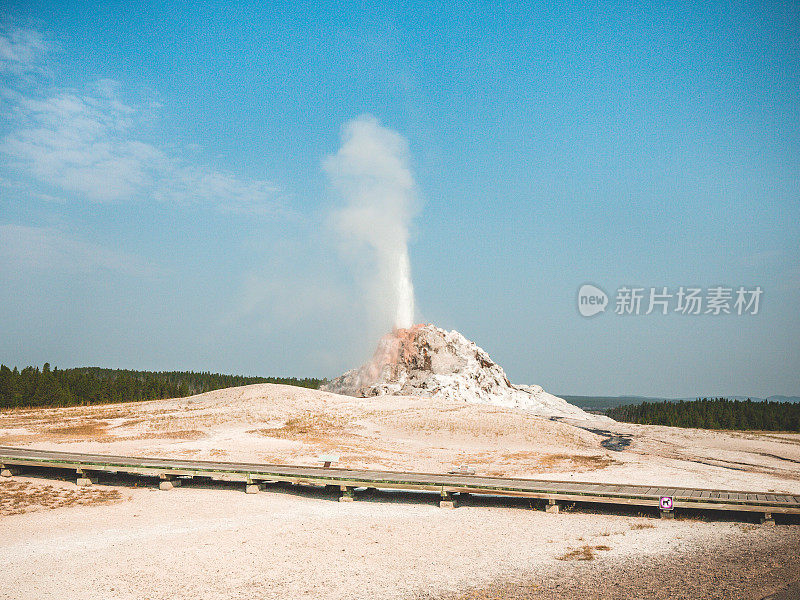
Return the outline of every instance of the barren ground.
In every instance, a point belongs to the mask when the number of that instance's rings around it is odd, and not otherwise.
[[[69,481],[17,477],[0,481],[0,552],[4,567],[0,598],[37,598],[57,592],[59,598],[225,598],[264,597],[485,598],[628,597],[759,598],[799,578],[800,525],[784,524],[768,527],[716,520],[679,519],[669,522],[633,514],[543,513],[529,502],[474,499],[457,511],[440,511],[431,497],[388,493],[343,505],[329,492],[280,487],[259,495],[245,495],[234,486],[193,484],[164,493],[133,479],[121,487],[77,488]],[[254,385],[184,399],[79,408],[11,411],[0,414],[0,444],[85,452],[313,464],[323,451],[341,454],[340,466],[443,472],[465,463],[485,474],[800,493],[800,435],[753,432],[715,432],[609,423],[582,423],[583,427],[607,429],[632,441],[623,453],[601,447],[604,436],[578,427],[495,407],[393,397],[358,399],[284,386]]]

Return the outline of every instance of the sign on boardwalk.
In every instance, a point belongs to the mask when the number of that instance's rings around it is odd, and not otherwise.
[[[323,468],[329,468],[333,462],[339,462],[340,456],[336,454],[323,454],[318,457],[317,460],[323,463]]]
[[[661,496],[660,499],[660,506],[661,510],[665,511],[669,511],[673,509],[673,496]]]

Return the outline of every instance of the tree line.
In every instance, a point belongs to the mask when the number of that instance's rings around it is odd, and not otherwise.
[[[12,369],[5,365],[0,365],[0,408],[33,407],[60,407],[183,397],[223,388],[260,383],[276,383],[316,389],[326,380],[313,378],[277,377],[251,377],[205,372],[156,372],[86,367],[67,369],[51,368],[49,363],[45,363],[42,368],[27,366],[20,371],[16,366]]]
[[[614,407],[607,410],[606,414],[615,420],[642,424],[664,425],[679,427],[713,429],[789,431],[800,431],[800,403],[745,400],[741,401],[722,398],[703,398],[692,401],[664,402],[644,402],[640,404]]]

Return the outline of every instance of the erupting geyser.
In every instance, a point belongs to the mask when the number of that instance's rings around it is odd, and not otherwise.
[[[430,324],[421,324],[408,328],[398,328],[381,338],[372,359],[360,368],[352,370],[335,379],[322,389],[335,393],[360,397],[384,395],[401,395],[422,396],[523,409],[544,416],[556,416],[589,419],[590,415],[561,399],[546,392],[538,385],[514,385],[508,379],[503,369],[493,361],[485,351],[456,331],[447,332]]]
[[[370,306],[378,309],[377,323],[384,331],[393,326],[393,330],[381,339],[372,360],[358,369],[349,371],[326,386],[327,391],[362,397],[387,394],[426,396],[520,408],[544,415],[588,418],[586,413],[536,386],[512,385],[499,365],[495,364],[484,351],[455,331],[447,332],[432,325],[414,325],[415,306],[408,248],[409,226],[416,207],[415,185],[408,163],[408,143],[401,135],[380,125],[374,117],[362,116],[345,124],[342,129],[342,144],[338,152],[325,160],[324,168],[345,203],[334,215],[333,221],[342,238],[346,248],[369,273]]]
[[[346,251],[363,267],[369,295],[369,307],[374,310],[377,323],[384,331],[392,326],[399,328],[410,327],[414,321],[414,297],[408,250],[409,227],[417,205],[414,179],[408,166],[408,144],[406,139],[393,130],[381,126],[374,117],[362,116],[345,124],[342,129],[342,145],[338,152],[324,160],[324,168],[334,186],[344,200],[344,204],[333,216],[333,224],[341,236]]]
[[[410,267],[410,263],[407,251],[399,257],[398,275],[396,280],[397,292],[397,309],[394,324],[396,328],[407,328],[412,326],[414,318],[414,311],[415,307],[413,287],[411,280]]]

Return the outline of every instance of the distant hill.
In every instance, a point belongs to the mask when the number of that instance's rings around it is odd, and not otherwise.
[[[773,395],[775,396],[770,396],[766,399],[771,402],[787,402],[796,403],[800,402],[800,396],[793,396]]]
[[[86,367],[67,369],[51,368],[48,362],[41,368],[29,366],[21,369],[0,365],[0,408],[68,406],[99,404],[183,397],[223,388],[260,383],[275,383],[317,389],[325,380],[313,378],[279,377],[252,377],[205,372],[156,372]]]
[[[626,405],[608,409],[605,414],[615,420],[642,424],[709,429],[740,430],[800,431],[800,403],[753,400],[732,400],[725,398],[705,398],[691,401],[644,403],[636,405]]]
[[[620,406],[635,405],[645,402],[649,402],[678,401],[672,399],[636,396],[582,396],[558,395],[568,402],[586,411],[605,412],[606,410]]]
[[[642,396],[584,396],[558,395],[564,400],[586,411],[604,412],[609,409],[624,406],[641,404],[645,402],[650,403],[693,401],[700,397],[680,398],[646,397]],[[749,399],[753,401],[763,401],[787,403],[800,403],[800,396],[792,396],[774,395],[767,398],[760,398],[749,396],[726,396],[725,399],[744,401]]]

